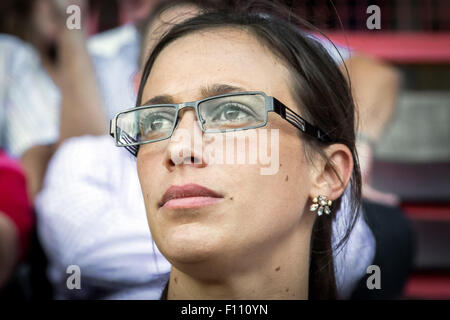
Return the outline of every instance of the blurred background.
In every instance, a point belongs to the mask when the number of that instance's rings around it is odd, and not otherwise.
[[[399,196],[401,207],[411,222],[415,235],[415,251],[412,270],[402,294],[401,299],[450,299],[450,0],[403,0],[389,1],[341,0],[305,0],[301,1],[285,1],[299,14],[324,31],[333,41],[357,51],[375,57],[395,66],[401,75],[401,87],[394,116],[376,145],[371,180],[372,186],[381,191]],[[89,0],[88,4],[87,25],[89,35],[93,35],[127,23],[133,19],[128,13],[127,6],[133,6],[136,0]],[[0,32],[14,35],[39,47],[44,39],[30,39],[26,24],[34,21],[22,17],[32,17],[33,8],[29,4],[35,1],[17,0],[0,2]],[[381,16],[381,29],[369,30],[365,24],[370,14],[365,11],[369,5],[379,5]],[[39,263],[24,271],[39,275],[45,266]],[[46,47],[50,58],[55,54],[51,47]],[[44,288],[44,284],[34,277],[34,281]]]

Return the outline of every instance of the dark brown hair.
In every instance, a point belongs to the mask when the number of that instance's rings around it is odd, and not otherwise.
[[[327,133],[334,143],[341,143],[347,146],[352,153],[354,168],[350,182],[351,198],[347,222],[347,229],[335,248],[332,248],[332,223],[335,219],[335,215],[341,205],[341,197],[334,202],[332,209],[332,219],[325,215],[315,220],[311,238],[311,250],[309,276],[309,299],[337,299],[337,294],[333,256],[333,252],[340,250],[347,240],[358,217],[361,193],[361,179],[355,143],[355,107],[349,83],[327,51],[309,32],[319,32],[311,25],[279,5],[263,1],[255,1],[230,8],[208,11],[173,27],[156,45],[146,63],[138,92],[137,105],[141,104],[144,87],[156,58],[167,45],[184,36],[203,30],[210,30],[215,28],[234,27],[248,31],[274,54],[287,64],[292,77],[291,93],[301,108],[301,113],[304,118]],[[305,151],[307,155],[314,151],[326,159],[327,165],[333,168],[333,164],[327,159],[323,149],[327,144],[317,141],[299,133],[305,145]]]

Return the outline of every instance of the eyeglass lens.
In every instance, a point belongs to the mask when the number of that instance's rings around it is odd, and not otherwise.
[[[208,99],[203,101],[198,104],[199,115],[203,131],[222,131],[251,128],[261,126],[266,122],[266,114],[265,97],[260,94],[249,94],[247,95],[235,95]],[[133,110],[123,113],[118,116],[116,124],[119,143],[123,145],[134,143],[162,140],[170,136],[176,123],[176,118],[177,110],[175,105],[173,106],[154,106],[147,108]]]

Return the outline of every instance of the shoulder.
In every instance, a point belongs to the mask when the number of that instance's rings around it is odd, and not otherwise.
[[[133,46],[139,45],[139,35],[137,30],[134,25],[130,24],[125,25],[93,36],[88,40],[88,49],[90,54],[95,57],[105,57],[105,58],[117,56],[121,51],[125,47],[130,45]]]
[[[10,70],[9,72],[14,74],[27,69],[32,65],[39,65],[40,61],[38,54],[32,46],[15,37],[8,35],[0,34],[0,63],[3,63],[2,70]]]
[[[55,161],[60,161],[63,159],[71,159],[71,161],[77,160],[79,164],[86,164],[103,162],[105,160],[114,158],[118,155],[120,155],[119,148],[115,146],[114,141],[109,135],[95,136],[85,135],[87,136],[74,137],[67,140],[61,145],[55,154]]]
[[[32,50],[30,45],[29,45],[18,38],[10,35],[4,34],[0,34],[0,48],[3,50],[16,50],[23,51]]]
[[[87,179],[94,179],[97,181],[109,181],[120,174],[123,168],[132,160],[127,151],[123,148],[116,147],[113,140],[110,136],[105,135],[103,136],[90,136],[76,137],[69,139],[62,144],[50,161],[47,171],[45,184],[54,182],[54,184],[63,180],[69,181]]]

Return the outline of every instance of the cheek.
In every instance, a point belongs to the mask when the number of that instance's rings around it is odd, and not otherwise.
[[[160,182],[162,178],[157,173],[162,171],[156,167],[158,163],[155,158],[148,154],[140,151],[137,157],[137,170],[140,183],[145,206],[147,219],[150,231],[155,241],[161,237],[161,222],[159,224],[157,215],[155,215],[156,209],[155,203],[157,203],[157,199],[156,194],[161,191],[157,188],[160,186]]]
[[[157,182],[160,178],[157,177],[155,173],[160,172],[156,167],[157,163],[157,159],[149,154],[140,151],[137,157],[137,170],[139,179],[141,186],[142,192],[145,202],[147,209],[147,213],[150,206],[152,195],[158,189],[156,189],[158,185]]]
[[[296,215],[302,213],[308,198],[311,187],[310,165],[305,156],[302,142],[298,135],[298,131],[291,134],[280,131],[279,161],[280,165],[279,170],[273,182],[273,190],[279,201],[280,206],[285,208],[285,210]]]
[[[236,186],[247,190],[241,195],[260,210],[278,210],[284,208],[298,212],[302,211],[304,204],[307,200],[311,186],[311,165],[305,156],[303,144],[297,129],[291,126],[279,117],[275,116],[269,119],[267,127],[262,129],[258,129],[258,141],[256,150],[248,147],[246,142],[246,154],[252,150],[257,152],[258,165],[240,166],[234,166],[235,170],[229,172],[230,176],[235,178]],[[263,139],[268,143],[260,143]],[[246,160],[252,158],[247,155]],[[271,169],[263,171],[262,168]]]
[[[243,205],[250,214],[250,218],[260,229],[273,228],[285,229],[299,222],[305,209],[308,200],[309,192],[311,187],[310,174],[310,166],[304,155],[301,141],[295,131],[293,136],[283,133],[280,129],[279,150],[279,161],[278,170],[275,174],[269,175],[261,175],[258,166],[250,167],[235,171],[240,173],[240,175],[234,174],[240,183],[236,184],[244,192],[242,193],[244,201]]]

